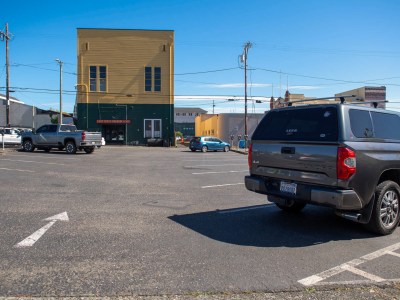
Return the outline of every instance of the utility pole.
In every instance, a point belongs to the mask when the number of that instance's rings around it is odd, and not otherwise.
[[[213,116],[214,114],[214,106],[215,108],[214,99],[213,102],[213,106],[212,104],[213,110]]]
[[[10,94],[9,85],[9,51],[8,42],[10,38],[10,35],[8,31],[8,23],[6,23],[5,33],[2,31],[0,31],[0,36],[1,40],[5,40],[6,44],[6,127],[10,127],[10,105],[9,92]]]
[[[247,148],[248,129],[247,126],[247,62],[248,50],[252,47],[252,43],[248,42],[244,45],[243,57],[245,74],[245,118],[244,122],[245,128],[244,136],[245,142],[245,147]]]
[[[60,97],[60,108],[59,123],[61,126],[62,122],[62,68],[63,62],[59,59],[54,60],[59,64],[60,68],[60,85],[59,89]]]

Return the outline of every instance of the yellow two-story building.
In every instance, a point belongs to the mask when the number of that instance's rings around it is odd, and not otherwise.
[[[100,131],[108,144],[142,144],[155,143],[169,145],[174,144],[174,31],[168,30],[136,30],[114,29],[96,29],[78,28],[77,33],[77,52],[78,56],[76,113],[78,128],[93,131]]]

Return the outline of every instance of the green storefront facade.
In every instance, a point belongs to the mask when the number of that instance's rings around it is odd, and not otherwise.
[[[158,104],[121,104],[105,103],[95,104],[77,103],[77,125],[78,129],[101,132],[107,144],[170,146],[174,145],[174,105]]]

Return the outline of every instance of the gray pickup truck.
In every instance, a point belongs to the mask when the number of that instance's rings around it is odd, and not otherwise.
[[[248,158],[250,175],[245,177],[245,185],[248,190],[268,195],[268,200],[275,203],[278,207],[286,211],[297,212],[304,208],[306,204],[311,204],[332,207],[339,216],[362,223],[372,232],[384,235],[392,233],[399,224],[400,174],[400,113],[358,105],[340,104],[322,104],[315,105],[295,106],[273,110],[267,113],[256,129],[251,139]]]
[[[75,154],[77,150],[83,150],[89,154],[93,152],[96,146],[100,148],[102,139],[100,132],[88,132],[79,130],[78,131],[74,125],[58,125],[51,124],[47,125],[43,125],[35,131],[29,132],[24,132],[21,137],[22,148],[24,151],[31,152],[35,150],[35,148],[49,152],[51,148],[57,148],[61,150],[65,149],[66,153],[71,154]]]

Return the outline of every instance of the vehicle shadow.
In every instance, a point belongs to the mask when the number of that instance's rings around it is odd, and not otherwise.
[[[178,215],[170,216],[169,219],[196,232],[215,240],[226,243],[246,246],[261,247],[304,247],[312,245],[325,243],[337,240],[347,240],[371,238],[375,236],[367,231],[359,224],[337,217],[331,209],[325,208],[308,206],[300,213],[290,213],[282,211],[274,205],[268,205],[261,207],[254,207],[240,208],[244,210],[213,211],[182,215]]]
[[[74,155],[66,153],[65,150],[61,150],[53,149],[51,151],[47,152],[43,150],[36,150],[32,152],[26,152],[32,155],[36,155],[43,154],[47,155],[50,154],[65,155],[69,156],[78,155],[85,155],[87,154],[83,151],[77,151]],[[18,149],[17,151],[22,153],[26,151],[22,150],[24,149]]]

